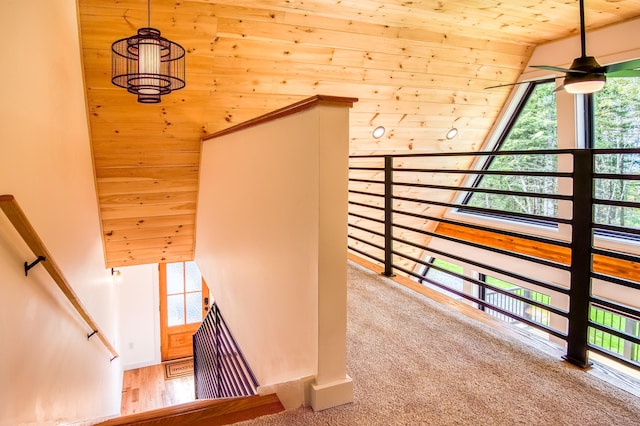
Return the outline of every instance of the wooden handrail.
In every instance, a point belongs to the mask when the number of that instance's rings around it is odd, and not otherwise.
[[[0,207],[36,257],[44,257],[43,266],[70,302],[89,326],[94,334],[96,334],[103,343],[115,358],[119,356],[115,349],[87,311],[57,265],[32,226],[13,195],[8,194],[4,195],[0,195]]]
[[[359,99],[350,97],[340,97],[321,95],[315,95],[279,109],[249,120],[211,134],[206,135],[201,138],[202,142],[232,133],[286,116],[294,114],[304,110],[309,109],[319,104],[334,104],[343,105],[351,107]]]

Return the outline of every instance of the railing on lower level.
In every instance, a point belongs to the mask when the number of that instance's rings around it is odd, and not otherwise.
[[[599,182],[616,182],[617,187],[637,187],[640,176],[636,169],[611,173],[597,168],[608,157],[634,155],[632,165],[636,167],[640,149],[585,150],[512,151],[356,156],[350,157],[349,232],[349,250],[383,265],[385,275],[402,274],[466,300],[493,315],[540,330],[557,341],[566,341],[566,360],[583,367],[588,365],[588,351],[593,351],[640,370],[638,322],[640,318],[640,258],[637,253],[640,240],[640,203],[636,198],[612,200],[603,194]],[[488,176],[502,180],[538,177],[542,183],[537,190],[512,189],[509,184],[477,188],[473,183]],[[514,205],[533,205],[538,207],[527,211],[500,209],[497,201],[480,205],[466,202],[473,193],[487,199],[491,196],[511,197]],[[522,169],[498,170],[476,166],[501,156],[526,157],[528,161],[520,161]],[[631,222],[607,223],[593,217],[597,209],[633,211]],[[553,166],[543,171],[528,168],[536,156],[552,157],[552,161],[540,162]],[[445,158],[454,157],[460,168],[448,169]]]
[[[58,266],[15,199],[12,194],[0,195],[0,207],[4,212],[17,231],[30,249],[34,253],[36,260],[30,263],[25,261],[24,266],[27,276],[29,270],[37,264],[42,263],[43,267],[49,274],[62,292],[90,328],[91,332],[86,335],[89,339],[96,335],[112,355],[111,361],[119,356],[117,352],[107,337],[100,329],[95,321],[88,312]]]
[[[258,383],[252,371],[239,348],[228,327],[215,301],[193,338],[195,389],[197,399],[234,397],[256,395]]]

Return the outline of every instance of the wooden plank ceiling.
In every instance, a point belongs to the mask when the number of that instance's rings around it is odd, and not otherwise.
[[[360,98],[351,111],[351,153],[411,152],[478,149],[507,97],[509,89],[485,90],[485,86],[516,81],[536,45],[578,33],[578,0],[449,0],[445,1],[369,0],[151,0],[151,26],[159,29],[164,36],[186,48],[186,88],[164,97],[160,105],[137,104],[135,96],[110,84],[112,42],[135,34],[138,28],[147,26],[147,0],[79,0],[81,35],[92,144],[107,267],[193,259],[200,137],[316,94]],[[640,16],[640,0],[587,0],[587,28],[594,28]],[[373,127],[384,124],[388,133],[378,141],[370,136]],[[443,137],[452,124],[461,131],[453,143]],[[567,52],[567,62],[580,53]]]

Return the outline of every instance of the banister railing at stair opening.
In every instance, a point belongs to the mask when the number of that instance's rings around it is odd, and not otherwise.
[[[419,282],[442,289],[455,297],[465,299],[491,314],[511,319],[566,342],[566,360],[582,367],[589,365],[588,351],[596,352],[635,369],[640,369],[640,331],[637,325],[640,318],[640,283],[638,276],[640,257],[633,248],[640,240],[639,217],[640,203],[634,199],[612,200],[593,193],[597,181],[615,181],[633,187],[640,178],[636,171],[609,173],[598,168],[606,156],[639,156],[640,149],[545,150],[385,155],[355,155],[350,157],[349,222],[349,250],[384,266],[384,275],[403,274]],[[485,196],[494,194],[522,199],[552,200],[557,214],[524,213],[502,210],[493,201],[482,207],[464,204],[475,193]],[[465,168],[467,164],[482,163],[482,159],[501,156],[525,157],[552,156],[551,164],[565,164],[569,172],[531,170],[532,160],[523,161],[527,170],[496,170]],[[499,176],[502,180],[527,176],[554,180],[557,193],[548,189],[517,191],[474,186],[478,176]],[[598,205],[631,210],[636,223],[606,224],[594,217]],[[487,224],[486,217],[531,225],[526,232],[513,227]],[[627,253],[593,244],[596,237],[601,241],[617,237],[616,245],[626,247]],[[456,169],[444,169],[443,157],[455,157]],[[447,279],[434,279],[437,274],[457,282],[457,287],[446,284]],[[552,279],[541,278],[540,270],[545,270]],[[512,291],[515,285],[532,291]],[[442,211],[463,213],[463,215],[441,214]],[[557,231],[567,226],[571,230],[564,234]],[[462,253],[479,253],[473,258]],[[546,232],[535,231],[545,226]]]
[[[73,306],[89,327],[91,331],[87,335],[88,339],[96,335],[109,351],[112,356],[111,361],[119,356],[115,349],[82,304],[79,298],[64,276],[61,270],[55,262],[50,252],[49,252],[15,199],[14,195],[6,194],[0,196],[0,207],[21,237],[36,257],[37,260],[30,265],[25,262],[25,274],[31,266],[35,266],[36,262],[41,263],[62,292]]]
[[[197,399],[214,398],[225,398],[256,395],[259,384],[226,323],[217,304],[214,302],[198,330],[193,337],[195,391]]]

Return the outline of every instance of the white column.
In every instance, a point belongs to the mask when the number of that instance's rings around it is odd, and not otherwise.
[[[310,391],[310,404],[315,411],[322,410],[353,401],[353,382],[346,372],[347,283],[347,222],[348,200],[348,117],[349,111],[348,107],[322,103],[319,107],[319,223],[318,246],[318,368],[316,377]]]

